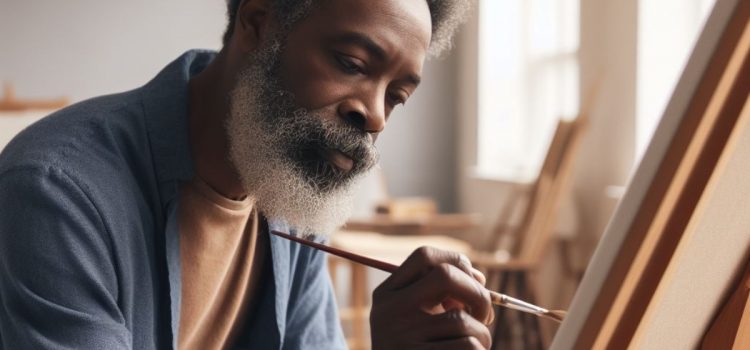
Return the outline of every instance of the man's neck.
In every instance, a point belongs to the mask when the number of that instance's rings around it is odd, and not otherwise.
[[[198,176],[217,192],[231,199],[240,199],[245,197],[246,193],[236,171],[229,158],[229,143],[225,126],[225,121],[229,112],[229,97],[233,83],[226,53],[222,51],[217,56],[205,69],[190,80],[189,87],[189,136],[196,175]]]

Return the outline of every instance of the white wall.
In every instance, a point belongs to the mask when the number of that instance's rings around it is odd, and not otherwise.
[[[474,53],[478,52],[478,24],[476,20],[469,20],[459,35],[457,50],[459,54],[458,66],[459,102],[456,117],[458,128],[456,147],[458,152],[457,172],[459,207],[460,211],[482,214],[483,228],[479,237],[473,237],[472,243],[477,244],[487,241],[487,236],[490,228],[494,223],[498,213],[504,205],[511,188],[509,183],[486,179],[477,178],[472,170],[476,164],[477,158],[478,116],[478,56]],[[473,9],[472,18],[478,18],[478,6],[475,0]]]
[[[162,0],[158,1],[136,0],[124,1],[78,0],[61,1],[45,0],[1,0],[0,6],[0,80],[14,82],[19,98],[67,96],[76,101],[99,95],[127,90],[143,85],[168,63],[190,48],[220,49],[225,22],[225,2],[220,0]],[[391,196],[431,196],[438,199],[443,210],[455,209],[454,103],[452,97],[457,93],[454,84],[454,59],[450,57],[426,63],[423,83],[405,107],[394,112],[387,130],[377,142],[382,154],[382,167],[388,180]]]
[[[605,229],[614,208],[614,200],[606,196],[607,186],[625,186],[634,166],[637,62],[637,2],[629,0],[581,0],[581,96],[588,96],[592,87],[600,81],[595,103],[592,104],[590,129],[582,147],[575,187],[576,200],[582,211],[582,233],[594,245]],[[588,101],[582,101],[581,106],[587,105]]]
[[[456,123],[456,101],[457,91],[455,54],[438,59],[429,60],[424,67],[422,84],[406,104],[396,109],[390,118],[386,129],[376,143],[381,151],[381,163],[391,194],[397,196],[428,196],[437,199],[443,212],[456,210]]]
[[[0,42],[3,48],[0,54],[0,80],[14,82],[19,97],[48,97],[65,95],[76,101],[98,95],[132,89],[148,81],[166,64],[190,48],[218,48],[225,23],[225,6],[223,1],[187,0],[153,1],[141,0],[119,1],[87,0],[56,1],[50,0],[28,1],[24,0],[3,0],[0,4]]]
[[[636,159],[642,156],[661,117],[687,61],[708,14],[709,10],[713,8],[714,0],[662,0],[658,1],[638,0],[638,68],[636,136]]]

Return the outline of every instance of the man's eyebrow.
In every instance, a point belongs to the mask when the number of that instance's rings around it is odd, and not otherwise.
[[[385,50],[381,46],[376,43],[369,37],[361,33],[355,32],[347,32],[337,37],[334,41],[345,43],[355,44],[364,47],[368,52],[370,54],[374,56],[379,60],[384,61],[387,57]]]

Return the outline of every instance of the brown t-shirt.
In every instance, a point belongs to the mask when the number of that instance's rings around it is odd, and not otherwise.
[[[237,338],[239,332],[252,309],[253,299],[257,290],[265,254],[265,239],[258,237],[259,217],[250,198],[240,201],[231,200],[218,193],[197,177],[181,187],[179,203],[179,221],[182,287],[178,349],[221,349],[230,347]]]

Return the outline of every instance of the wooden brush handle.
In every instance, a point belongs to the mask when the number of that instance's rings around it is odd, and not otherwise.
[[[337,256],[374,268],[390,273],[395,272],[399,266],[360,255],[311,241],[282,232],[272,230],[271,233],[275,235],[313,248],[318,249]],[[515,306],[505,298],[509,299],[518,300],[496,292],[490,290],[491,298],[493,304],[512,308],[524,312],[535,314],[553,319],[561,323],[565,311],[555,310],[550,311],[545,309],[538,312],[534,311],[537,306],[519,300],[517,301],[521,304],[529,304],[527,308]]]
[[[367,266],[391,273],[395,272],[398,266],[393,264],[374,259],[346,251],[311,241],[288,234],[272,230],[271,233],[289,240],[327,252],[334,255],[360,263]]]

